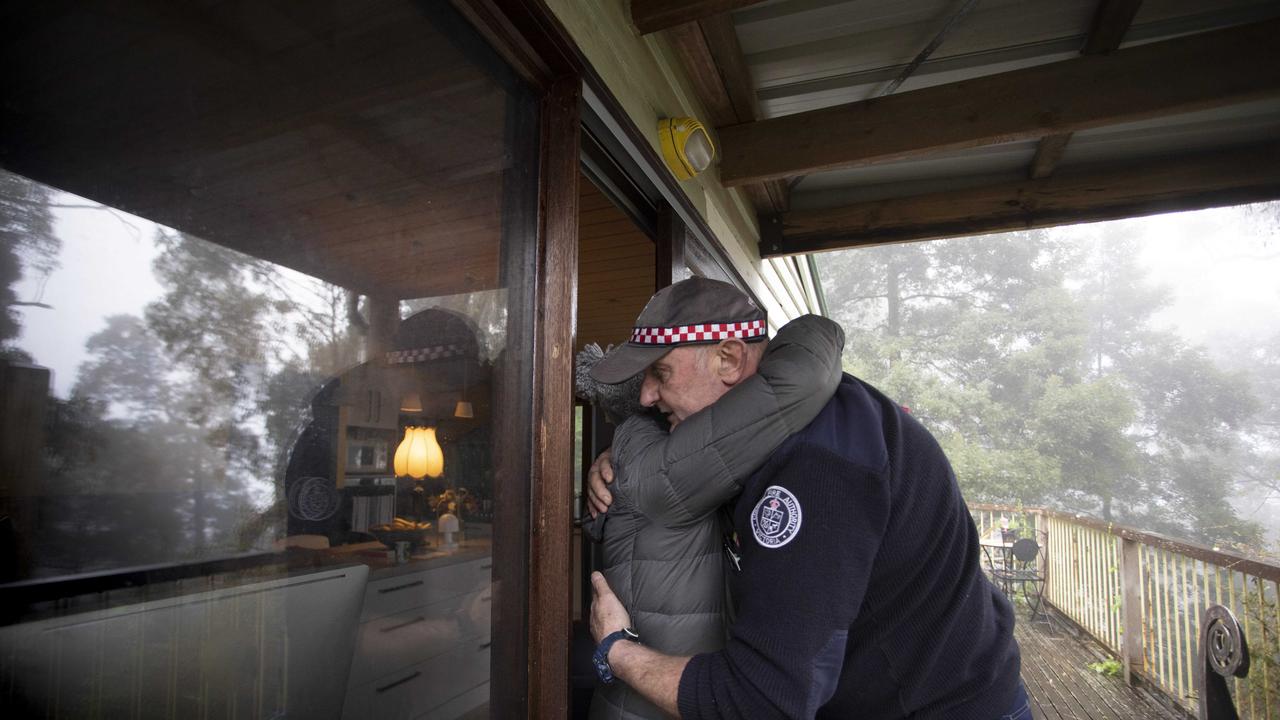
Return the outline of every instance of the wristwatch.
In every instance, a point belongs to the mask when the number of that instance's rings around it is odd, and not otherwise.
[[[621,639],[639,642],[639,634],[631,628],[623,628],[604,637],[593,654],[593,662],[600,681],[605,684],[611,684],[614,680],[612,669],[608,661],[608,654],[614,643]]]

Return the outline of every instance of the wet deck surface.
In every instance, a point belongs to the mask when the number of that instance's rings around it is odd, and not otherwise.
[[[1148,695],[1146,691],[1126,686],[1122,677],[1105,677],[1087,666],[1106,657],[1085,638],[1079,638],[1074,630],[1057,621],[1051,627],[1042,622],[1030,623],[1025,612],[1019,607],[1015,634],[1022,650],[1022,677],[1030,697],[1034,717],[1039,720],[1187,720],[1190,716],[1177,713]]]

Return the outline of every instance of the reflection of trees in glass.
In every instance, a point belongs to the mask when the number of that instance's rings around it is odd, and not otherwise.
[[[10,343],[19,333],[19,319],[15,310],[21,306],[41,305],[39,296],[25,300],[17,296],[14,287],[25,273],[45,278],[57,267],[57,256],[62,244],[54,233],[53,215],[50,209],[50,191],[43,186],[16,175],[0,171],[0,359],[30,360],[29,356]]]
[[[279,497],[285,452],[310,412],[310,398],[325,377],[358,361],[361,343],[349,312],[350,297],[342,289],[280,269],[268,263],[179,233],[161,230],[154,239],[160,251],[152,269],[164,293],[146,306],[141,316],[115,315],[85,344],[91,358],[81,366],[70,400],[55,399],[47,447],[48,473],[43,565],[74,570],[188,558],[233,551],[258,538],[239,531],[248,522],[262,530],[261,505]],[[282,521],[282,505],[268,511]]]
[[[848,330],[846,366],[904,404],[933,430],[946,449],[968,498],[1001,502],[1047,503],[1207,541],[1256,540],[1257,528],[1238,519],[1227,501],[1241,473],[1242,430],[1253,427],[1258,394],[1240,374],[1226,371],[1201,349],[1151,325],[1151,316],[1165,304],[1167,294],[1145,282],[1132,241],[1115,226],[1099,225],[1097,242],[1080,243],[1040,231],[864,249],[826,255],[823,276],[831,312]]]

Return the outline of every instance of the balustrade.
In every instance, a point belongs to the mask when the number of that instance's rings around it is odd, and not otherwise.
[[[1228,680],[1240,717],[1246,720],[1280,720],[1280,563],[1269,562],[1084,517],[1037,508],[982,504],[969,505],[980,534],[1005,525],[1042,544],[1047,582],[1044,598],[1055,611],[1081,628],[1122,661],[1126,682],[1145,681],[1194,713],[1198,705],[1197,686],[1198,640],[1203,614],[1212,605],[1226,606],[1238,617],[1254,661],[1248,677]]]

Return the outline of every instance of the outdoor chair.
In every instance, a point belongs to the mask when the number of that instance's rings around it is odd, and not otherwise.
[[[1043,595],[1047,577],[1040,568],[1041,547],[1034,539],[1024,538],[1015,541],[1009,553],[1010,557],[1006,567],[994,569],[993,574],[996,581],[1011,600],[1019,588],[1030,611],[1032,622],[1040,615],[1048,622],[1048,616],[1043,607]]]

